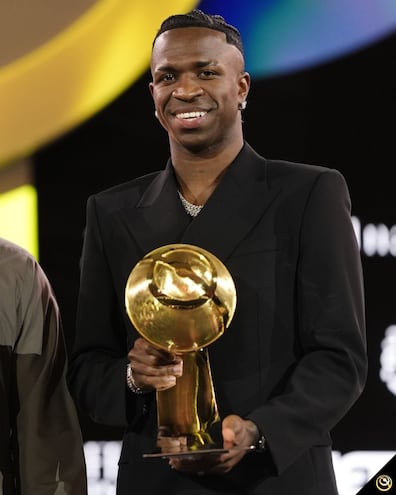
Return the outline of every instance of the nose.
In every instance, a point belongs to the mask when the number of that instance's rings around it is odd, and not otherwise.
[[[188,75],[184,75],[178,79],[177,87],[172,91],[172,96],[178,99],[186,100],[186,101],[194,99],[195,97],[203,94],[203,90],[197,79]]]

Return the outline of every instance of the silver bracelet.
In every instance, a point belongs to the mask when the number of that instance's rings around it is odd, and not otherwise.
[[[147,391],[143,390],[141,387],[137,386],[134,380],[131,365],[129,362],[127,366],[126,377],[126,382],[128,387],[133,393],[141,395],[147,393]]]

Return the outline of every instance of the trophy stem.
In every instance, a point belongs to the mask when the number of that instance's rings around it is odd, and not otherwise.
[[[189,450],[193,451],[214,446],[214,442],[207,430],[211,426],[220,419],[218,412],[211,374],[208,351],[204,348],[197,351],[183,353],[183,375],[178,378],[175,386],[167,390],[157,392],[158,438],[158,446],[168,451],[171,444],[176,448],[184,451]]]

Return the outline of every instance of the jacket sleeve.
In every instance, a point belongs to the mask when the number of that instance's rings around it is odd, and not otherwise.
[[[33,493],[37,495],[51,495],[61,489],[65,495],[83,495],[87,493],[86,469],[81,431],[75,406],[67,386],[66,377],[67,358],[61,320],[58,305],[49,283],[42,269],[35,261],[28,259],[27,269],[20,288],[21,296],[17,310],[20,321],[19,333],[14,351],[15,359],[17,407],[16,432],[19,460],[21,493]]]
[[[295,293],[296,317],[296,345],[299,349],[299,357],[282,392],[274,396],[264,405],[249,415],[260,427],[266,439],[277,469],[280,473],[310,447],[321,444],[331,430],[347,412],[362,392],[366,379],[367,365],[363,276],[360,255],[350,216],[351,208],[349,193],[344,179],[340,173],[334,170],[328,170],[319,174],[311,189],[305,205],[300,232]]]
[[[68,379],[72,393],[80,409],[90,416],[96,423],[119,427],[124,427],[135,418],[139,419],[141,414],[145,414],[147,397],[132,394],[126,385],[127,352],[128,348],[125,325],[122,319],[114,282],[110,269],[109,255],[105,250],[98,219],[96,198],[93,196],[88,199],[86,225],[81,263],[81,272],[76,325],[76,336],[70,359]]]

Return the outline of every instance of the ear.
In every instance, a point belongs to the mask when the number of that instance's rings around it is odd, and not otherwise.
[[[247,72],[243,72],[240,77],[239,80],[239,92],[240,102],[245,101],[249,92],[250,88],[251,80],[250,74]]]

